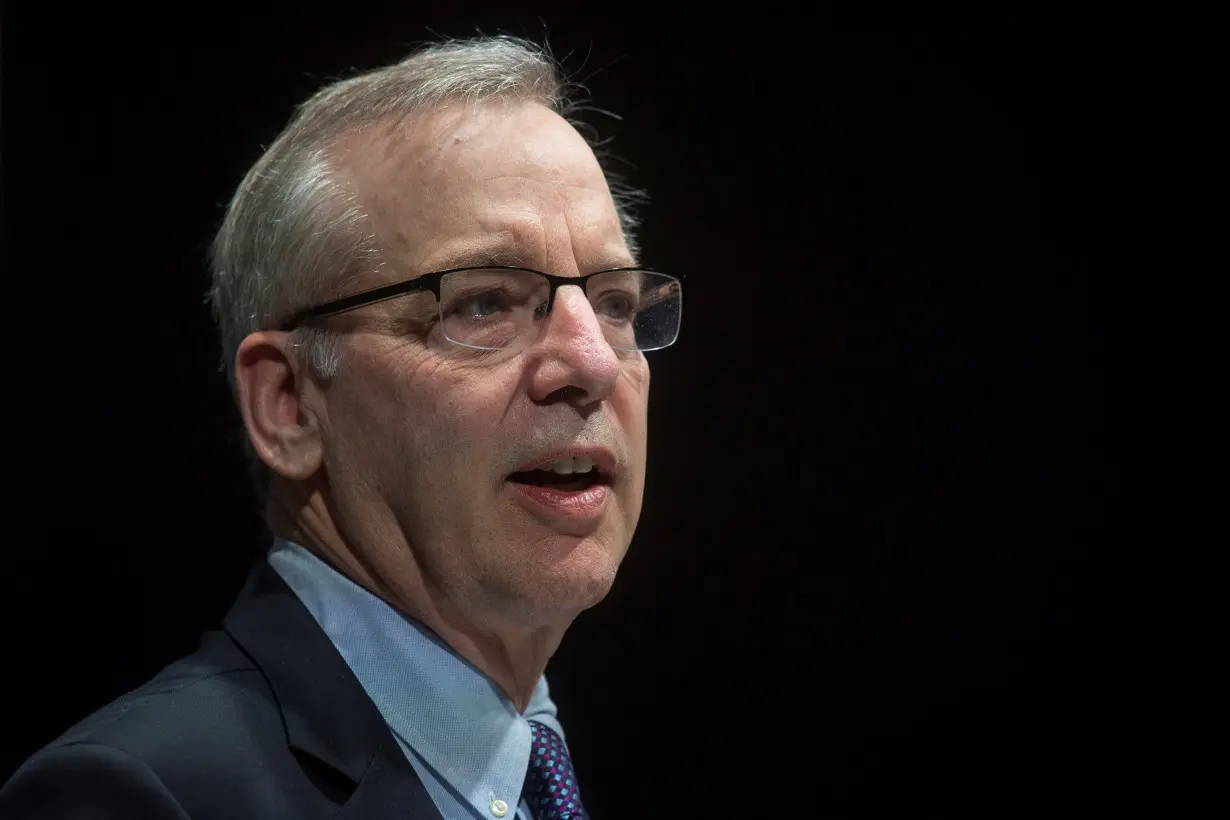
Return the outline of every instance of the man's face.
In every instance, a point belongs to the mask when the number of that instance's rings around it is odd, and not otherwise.
[[[416,563],[431,592],[468,609],[480,607],[526,623],[544,622],[595,604],[607,593],[632,537],[641,507],[645,467],[649,369],[642,354],[615,351],[605,340],[591,306],[578,288],[563,287],[533,344],[513,356],[458,347],[442,337],[434,296],[415,293],[341,317],[348,331],[342,369],[321,391],[321,424],[328,481],[342,533],[401,550],[379,560]],[[443,109],[389,133],[356,136],[341,143],[334,158],[388,251],[385,263],[361,288],[464,265],[515,264],[566,277],[632,263],[603,173],[584,139],[558,115],[537,104],[513,103]],[[595,450],[613,461],[605,482],[580,509],[542,501],[509,477],[570,446]]]

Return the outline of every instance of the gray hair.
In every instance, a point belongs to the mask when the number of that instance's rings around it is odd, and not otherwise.
[[[449,41],[425,46],[398,63],[329,84],[301,105],[293,119],[244,177],[230,202],[212,246],[212,282],[208,297],[219,329],[223,367],[235,392],[235,358],[240,342],[253,331],[278,327],[296,311],[337,295],[358,275],[378,263],[381,250],[358,201],[335,177],[329,154],[338,138],[371,123],[404,118],[446,102],[480,103],[500,99],[542,103],[569,120],[589,140],[605,169],[627,243],[635,254],[636,205],[644,201],[644,194],[629,187],[609,167],[608,157],[587,127],[573,118],[578,112],[594,109],[578,96],[585,88],[568,81],[548,49],[518,38],[501,36]],[[340,364],[340,337],[322,328],[303,327],[292,340],[316,378],[329,379]]]

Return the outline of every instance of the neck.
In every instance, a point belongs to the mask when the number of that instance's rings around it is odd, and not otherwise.
[[[427,627],[455,652],[489,678],[520,712],[524,712],[549,660],[558,647],[568,624],[531,627],[505,620],[454,600],[430,580],[410,543],[397,528],[357,533],[350,537],[338,528],[323,488],[304,484],[293,485],[274,477],[266,505],[266,517],[274,534],[307,548],[338,571],[396,609]]]

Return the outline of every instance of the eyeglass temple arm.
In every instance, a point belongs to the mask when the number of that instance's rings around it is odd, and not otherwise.
[[[291,331],[314,319],[332,316],[362,307],[391,299],[412,292],[426,290],[433,291],[438,296],[438,282],[428,282],[421,279],[381,286],[330,302],[318,307],[304,310],[295,314],[280,327],[284,331]]]

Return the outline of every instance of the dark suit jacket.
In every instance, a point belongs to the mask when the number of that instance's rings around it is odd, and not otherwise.
[[[170,818],[199,820],[348,818],[414,820],[441,816],[375,707],[315,619],[263,558],[257,565],[219,631],[206,633],[197,652],[165,668],[154,680],[96,712],[28,760],[0,791],[0,818]]]

